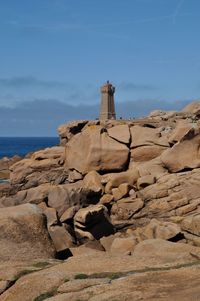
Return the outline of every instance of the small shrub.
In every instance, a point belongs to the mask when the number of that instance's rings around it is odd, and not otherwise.
[[[90,275],[89,278],[109,278],[111,280],[117,279],[122,277],[123,275],[124,277],[124,273],[118,272],[113,273],[107,272],[103,272],[99,273],[95,273]]]
[[[36,301],[42,301],[48,298],[52,297],[56,294],[56,290],[54,288],[53,290],[46,292],[38,296],[33,300]]]
[[[121,273],[110,273],[109,275],[108,273],[108,278],[112,280],[114,280],[122,277],[124,275]]]
[[[15,281],[16,281],[23,276],[27,275],[36,271],[37,270],[33,270],[29,269],[31,270],[26,269],[28,270],[23,270],[16,274],[14,280]]]
[[[74,278],[75,279],[87,279],[89,276],[86,274],[82,273],[80,274],[76,274]]]

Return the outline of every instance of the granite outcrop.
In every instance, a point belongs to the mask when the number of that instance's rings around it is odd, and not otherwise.
[[[37,300],[37,297],[47,294],[48,300],[111,300],[140,300],[144,298],[148,300],[166,300],[155,288],[137,291],[137,276],[140,281],[146,281],[148,271],[154,280],[159,278],[159,273],[167,282],[158,284],[171,300],[183,300],[189,294],[194,297],[200,292],[194,287],[200,264],[200,123],[200,101],[190,104],[180,112],[171,112],[155,111],[145,118],[131,120],[75,121],[59,126],[60,145],[35,152],[27,158],[16,160],[9,165],[9,185],[1,184],[0,207],[0,239],[2,247],[0,251],[0,263],[2,267],[0,274],[0,301],[22,300],[22,294],[27,297],[23,300]],[[177,281],[177,287],[185,285],[180,272],[181,267],[191,278],[191,289],[186,287],[178,296],[173,288],[167,290],[165,285],[173,274]],[[38,258],[41,262],[48,261],[47,267],[32,271],[35,263]],[[12,281],[22,267],[32,273],[21,277],[16,281]],[[13,261],[13,270],[8,273],[8,257]],[[121,289],[116,291],[117,283],[115,277],[119,278],[118,285]],[[81,277],[75,285],[75,278]],[[135,286],[131,286],[130,282],[134,280]],[[25,294],[30,288],[30,295]],[[40,279],[44,282],[39,286]]]

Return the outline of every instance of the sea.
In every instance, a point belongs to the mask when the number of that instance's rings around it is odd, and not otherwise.
[[[23,157],[28,153],[32,152],[49,147],[59,145],[59,138],[57,137],[0,137],[0,159],[4,157],[11,157],[15,155],[18,155]]]

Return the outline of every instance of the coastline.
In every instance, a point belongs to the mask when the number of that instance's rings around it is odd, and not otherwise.
[[[38,150],[53,146],[59,144],[59,138],[57,137],[0,137],[0,160],[4,158],[5,157],[9,158],[9,159],[15,156],[25,157],[27,154]]]

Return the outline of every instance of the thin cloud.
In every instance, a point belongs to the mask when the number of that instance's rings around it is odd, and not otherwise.
[[[178,16],[181,9],[183,5],[185,0],[179,0],[178,4],[175,9],[174,13],[172,14],[173,24],[175,24],[176,23],[176,19]]]
[[[100,97],[99,87],[93,84],[82,84],[78,82],[74,82],[54,80],[55,79],[50,80],[42,79],[30,76],[18,76],[16,77],[4,78],[0,78],[0,104],[5,104],[10,107],[14,107],[17,102],[18,104],[23,101],[30,103],[35,99],[48,99],[52,98],[61,100],[68,103],[72,102],[76,104],[81,103],[90,103],[94,101],[97,101]]]
[[[70,23],[47,24],[35,24],[22,23],[16,20],[17,21],[8,21],[6,24],[14,28],[28,32],[32,33],[35,32],[37,33],[42,32],[54,33],[59,32],[84,31],[92,31],[97,29],[110,28],[114,27],[113,28],[121,26],[126,26],[149,23],[158,22],[169,20],[172,20],[174,24],[175,22],[177,17],[186,16],[191,16],[191,14],[179,14],[180,11],[183,4],[184,0],[181,0],[173,13],[168,15],[163,15],[155,17],[143,18],[127,21],[121,21],[109,23],[86,24]],[[114,38],[124,38],[124,35],[112,34],[113,39]],[[95,32],[95,34],[100,34],[100,32]]]
[[[131,82],[123,82],[118,85],[117,84],[118,88],[119,89],[125,91],[150,91],[157,90],[157,87],[156,87],[152,85],[147,84],[143,84]]]
[[[77,106],[61,102],[55,99],[39,99],[28,103],[23,102],[15,106],[14,108],[0,107],[0,137],[5,136],[56,136],[56,129],[61,124],[71,120],[86,119],[96,119],[99,115],[99,102],[91,105],[81,104]],[[157,109],[166,110],[180,110],[190,101],[180,101],[170,102],[162,100],[153,100],[139,99],[136,101],[126,101],[122,103],[116,103],[116,110],[118,118],[121,116],[124,118],[146,116],[153,110]]]
[[[3,87],[12,87],[16,88],[31,87],[29,86],[33,87],[37,86],[38,87],[52,88],[59,87],[64,87],[67,85],[69,85],[69,83],[68,83],[52,80],[53,81],[49,80],[50,81],[38,79],[34,77],[30,76],[27,76],[23,77],[16,77],[4,78],[0,78],[0,86]]]

